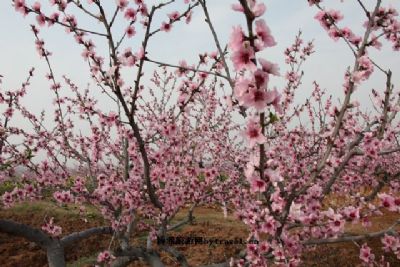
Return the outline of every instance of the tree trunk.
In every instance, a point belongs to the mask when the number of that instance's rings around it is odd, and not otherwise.
[[[56,241],[49,246],[48,245],[47,252],[47,256],[49,267],[65,267],[66,265],[65,259],[64,248],[59,241]]]

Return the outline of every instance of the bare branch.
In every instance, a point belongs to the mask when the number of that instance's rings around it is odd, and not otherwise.
[[[24,238],[37,244],[42,248],[46,248],[51,244],[52,240],[49,236],[42,231],[38,229],[33,228],[27,225],[18,223],[10,220],[0,220],[0,232],[6,233],[15,236],[19,236]]]
[[[400,219],[393,224],[393,225],[388,228],[387,229],[376,232],[359,235],[354,236],[354,235],[338,237],[338,238],[319,239],[317,240],[308,240],[302,244],[309,245],[332,244],[336,243],[357,241],[374,238],[381,237],[387,234],[390,235],[398,235],[396,231],[394,229],[396,226],[400,224]]]
[[[68,246],[74,243],[79,241],[90,237],[94,235],[103,234],[112,234],[113,232],[112,228],[110,227],[94,227],[96,228],[91,228],[80,232],[76,232],[62,238],[61,242],[63,246]]]

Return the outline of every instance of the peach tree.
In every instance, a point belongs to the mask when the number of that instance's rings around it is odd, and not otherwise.
[[[238,256],[210,266],[299,266],[303,252],[310,247],[341,242],[352,242],[360,247],[360,261],[366,266],[386,266],[386,258],[376,258],[365,241],[369,238],[381,238],[383,249],[400,257],[399,219],[388,228],[377,232],[369,231],[371,217],[381,215],[387,211],[400,213],[399,124],[396,117],[400,107],[400,97],[392,78],[392,71],[376,63],[370,51],[383,49],[382,42],[390,44],[395,52],[400,49],[400,24],[397,11],[380,0],[371,5],[358,0],[356,4],[365,17],[361,33],[342,24],[343,15],[340,10],[333,10],[321,0],[308,0],[310,7],[316,10],[315,20],[334,41],[344,42],[354,57],[352,66],[344,66],[340,101],[336,102],[316,81],[310,96],[302,103],[296,103],[295,97],[302,85],[302,66],[314,52],[314,42],[305,42],[299,32],[293,44],[282,53],[286,63],[286,73],[281,73],[278,65],[261,56],[262,52],[277,44],[264,18],[267,6],[260,0],[239,0],[225,12],[239,12],[243,17],[242,25],[233,25],[229,40],[224,42],[217,33],[206,0],[172,0],[166,1],[120,0],[108,2],[97,0],[62,0],[38,1],[12,0],[12,4],[18,14],[35,17],[35,24],[30,25],[38,54],[47,68],[48,87],[54,98],[53,107],[35,115],[23,101],[30,89],[30,80],[36,78],[33,68],[25,81],[17,90],[1,90],[0,101],[2,108],[0,150],[1,174],[0,183],[7,186],[1,197],[0,208],[7,209],[20,202],[54,199],[60,205],[76,205],[84,219],[88,206],[95,207],[110,225],[65,235],[51,217],[39,230],[18,222],[0,219],[0,232],[27,238],[47,251],[49,266],[66,266],[64,248],[93,235],[106,234],[118,244],[116,249],[98,252],[98,265],[125,266],[140,259],[152,266],[164,266],[159,253],[168,253],[183,266],[190,266],[184,254],[169,244],[154,245],[154,241],[167,238],[172,230],[192,222],[195,207],[206,204],[220,205],[226,213],[231,213],[248,228],[248,244]],[[160,62],[149,53],[149,45],[157,34],[173,32],[175,24],[190,24],[193,14],[202,15],[210,31],[215,50],[200,53],[195,63],[182,58],[178,63]],[[82,61],[87,65],[91,85],[81,89],[68,75],[58,76],[52,62],[53,56],[42,37],[45,27],[59,27],[81,48]],[[354,96],[354,91],[363,90],[371,75],[384,75],[383,91],[370,90],[374,113],[367,110]],[[359,223],[367,233],[358,235],[346,232],[345,223]],[[135,233],[146,233],[146,245],[141,246],[131,241]],[[188,211],[187,218],[175,224],[174,218],[185,207]],[[333,196],[344,199],[344,205],[334,205],[328,199]],[[286,84],[281,88],[273,87],[273,79],[281,79]],[[83,15],[94,22],[88,26],[78,21]],[[45,122],[50,117],[53,123]]]

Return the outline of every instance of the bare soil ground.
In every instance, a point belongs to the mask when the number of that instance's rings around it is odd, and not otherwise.
[[[80,218],[76,210],[72,207],[60,208],[49,202],[40,202],[36,204],[20,205],[10,210],[0,210],[0,218],[7,218],[39,228],[44,223],[44,218],[55,217],[55,223],[63,227],[63,235],[96,226],[107,225],[95,211],[89,214],[86,223]],[[210,239],[231,240],[237,238],[246,238],[247,234],[244,226],[230,216],[224,218],[221,210],[211,207],[200,207],[195,210],[194,216],[196,217],[194,224],[175,230],[172,236],[198,236]],[[46,255],[38,246],[21,238],[14,237],[4,234],[0,234],[0,267],[39,267],[46,266]],[[331,245],[323,245],[305,252],[303,256],[304,262],[303,266],[325,266],[329,267],[344,266],[362,266],[359,257],[359,249],[355,243],[340,243]],[[226,244],[208,246],[210,245],[179,245],[175,247],[186,255],[191,266],[197,266],[214,262],[221,262],[238,253],[243,247],[242,245]],[[103,235],[89,238],[66,249],[66,254],[68,266],[93,266],[97,255],[96,252],[107,249],[110,244],[110,236]],[[392,254],[381,251],[381,243],[379,239],[373,239],[367,241],[378,259],[383,255],[391,262],[391,266],[400,266],[400,261]],[[398,214],[386,213],[382,218],[372,218],[373,225],[370,231],[378,231],[389,226],[398,218]],[[167,255],[163,255],[163,260],[167,266],[179,266],[174,259]],[[355,233],[363,233],[363,228],[359,225],[350,225],[346,228]],[[145,267],[145,263],[136,263],[129,266]],[[183,212],[177,215],[177,220],[184,217],[187,213]]]

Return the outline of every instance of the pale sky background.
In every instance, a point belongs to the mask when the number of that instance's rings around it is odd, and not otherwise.
[[[326,88],[336,99],[343,96],[343,77],[347,67],[353,65],[354,60],[351,52],[343,41],[334,42],[314,18],[318,10],[309,6],[306,0],[266,0],[267,11],[264,16],[277,42],[277,46],[267,49],[262,55],[268,60],[279,64],[282,74],[286,73],[287,67],[284,63],[283,50],[292,43],[299,29],[303,31],[304,41],[315,39],[315,52],[304,66],[305,74],[302,86],[296,101],[300,101],[311,94],[313,80],[318,81],[322,88]],[[31,66],[36,68],[36,74],[32,82],[29,95],[24,101],[32,110],[38,112],[49,107],[53,98],[48,89],[48,81],[43,77],[48,71],[44,60],[40,60],[35,50],[34,38],[29,25],[34,22],[34,16],[29,15],[25,18],[15,12],[10,0],[0,0],[0,73],[3,77],[3,88],[11,89],[19,86],[25,79]],[[211,34],[205,22],[201,8],[196,8],[191,25],[180,22],[175,25],[170,33],[158,33],[151,41],[149,48],[149,58],[177,65],[180,59],[186,59],[189,64],[196,63],[200,52],[212,51],[216,50]],[[64,74],[71,78],[79,86],[84,87],[91,81],[87,64],[81,59],[82,48],[77,45],[71,35],[66,35],[60,27],[56,26],[49,29],[46,27],[41,30],[41,35],[46,41],[46,48],[54,53],[51,59],[57,78]],[[233,11],[230,7],[234,0],[207,0],[211,17],[222,44],[226,45],[233,25],[244,24],[244,16]],[[342,3],[338,0],[325,0],[322,5],[331,8],[340,9],[346,18],[340,22],[340,26],[349,26],[357,35],[361,35],[365,18],[355,0],[347,0]],[[400,81],[400,52],[394,53],[389,45],[383,40],[384,45],[381,51],[371,53],[373,60],[386,69],[392,69],[395,88],[399,89]],[[354,97],[363,105],[370,107],[369,95],[372,88],[382,92],[385,84],[385,76],[377,70],[367,83],[355,93]],[[138,35],[126,42],[124,47],[131,46],[135,51],[141,42],[140,24],[136,24]],[[78,16],[78,24],[100,29],[100,25],[90,19]],[[400,10],[400,0],[383,0],[383,6],[391,5]],[[271,83],[281,89],[284,83],[284,78],[274,78]],[[168,9],[167,13],[173,10],[183,11],[183,0],[178,0],[173,9]],[[153,23],[159,26],[166,18],[165,14]],[[156,66],[147,62],[146,73]],[[375,0],[365,0],[366,6],[371,7]],[[114,5],[114,0],[107,0],[105,7]],[[125,22],[120,14],[119,21]],[[46,6],[48,1],[40,1]],[[126,24],[119,31],[125,30]]]

